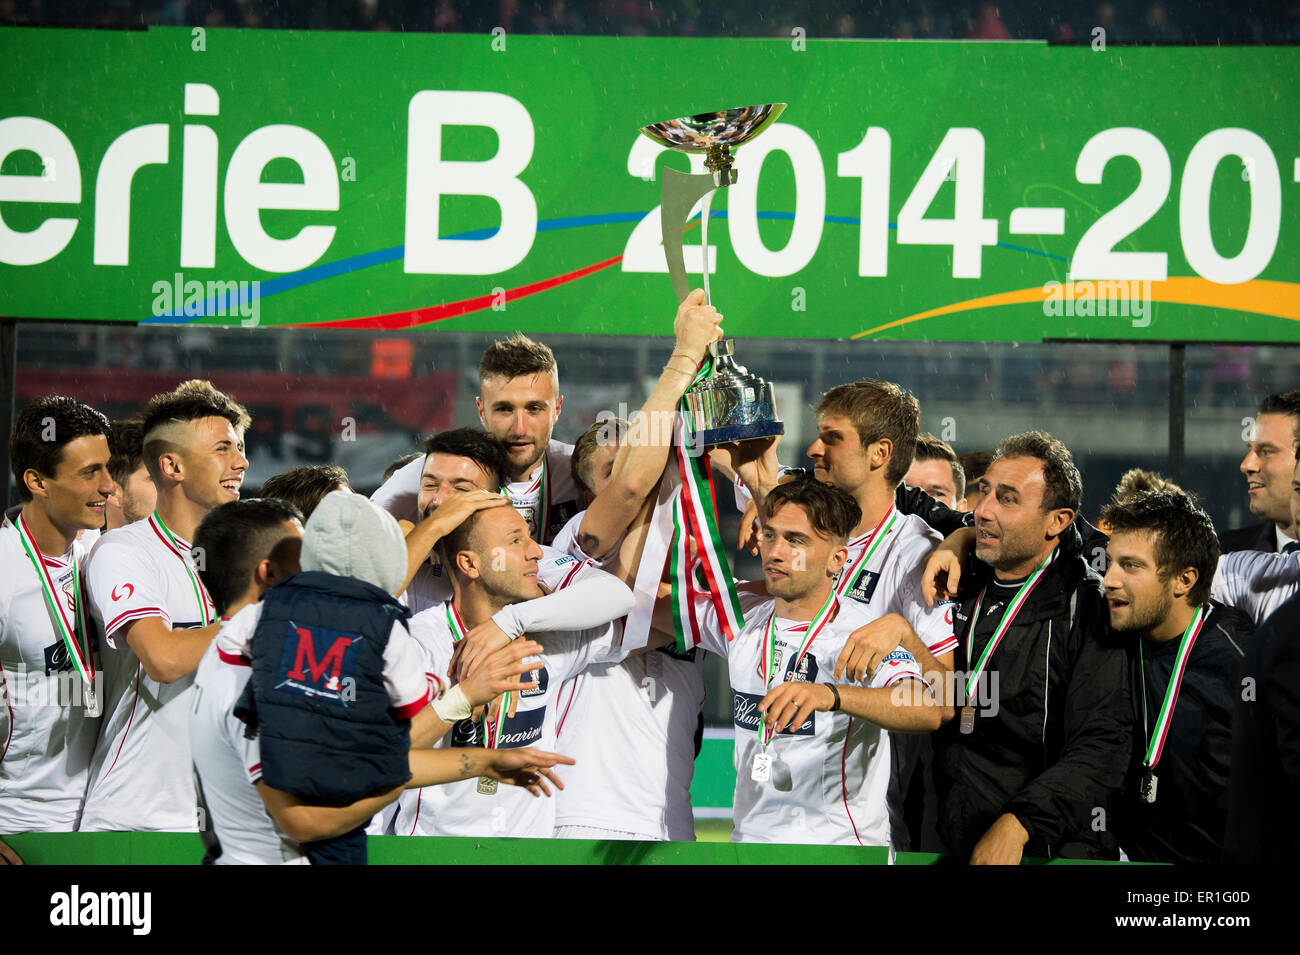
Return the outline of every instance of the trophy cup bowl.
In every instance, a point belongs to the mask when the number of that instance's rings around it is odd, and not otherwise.
[[[714,111],[652,124],[641,128],[641,132],[653,140],[668,148],[680,151],[706,154],[705,167],[714,172],[729,169],[735,160],[730,151],[757,136],[781,115],[787,104],[776,103]]]
[[[684,395],[691,426],[701,445],[705,447],[784,434],[784,424],[776,416],[773,386],[770,382],[751,374],[734,360],[734,340],[722,339],[711,344],[708,349],[714,360],[712,375],[698,384]]]

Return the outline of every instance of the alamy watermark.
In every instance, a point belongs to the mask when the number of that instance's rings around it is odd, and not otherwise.
[[[1068,280],[1064,283],[1053,280],[1045,283],[1042,289],[1044,295],[1043,314],[1049,317],[1121,317],[1131,319],[1133,327],[1145,327],[1151,324],[1151,280]]]
[[[252,327],[260,324],[260,280],[222,281],[209,279],[205,282],[195,279],[186,280],[182,272],[176,272],[171,280],[159,280],[153,284],[152,313],[154,317],[199,317],[204,316],[239,317],[241,326]]]

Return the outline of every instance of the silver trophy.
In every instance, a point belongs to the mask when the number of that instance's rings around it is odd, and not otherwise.
[[[738,181],[731,150],[757,136],[781,115],[786,104],[779,103],[716,111],[657,123],[641,128],[642,133],[665,147],[685,152],[704,153],[707,174],[693,175],[665,169],[661,197],[661,223],[666,262],[680,304],[690,291],[683,256],[683,232],[694,206],[701,201],[701,242],[706,250],[711,200],[715,192]],[[734,362],[734,340],[721,340],[709,346],[714,360],[711,376],[697,384],[685,395],[697,438],[706,446],[783,434],[785,425],[777,418],[772,385]],[[706,254],[703,282],[706,300],[711,302]]]

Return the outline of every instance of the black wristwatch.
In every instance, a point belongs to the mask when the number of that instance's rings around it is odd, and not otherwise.
[[[833,696],[833,703],[828,712],[834,712],[839,711],[841,704],[840,696],[838,690],[834,684],[827,682],[824,685],[831,689]]]

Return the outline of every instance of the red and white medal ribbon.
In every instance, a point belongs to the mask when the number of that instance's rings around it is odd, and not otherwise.
[[[501,725],[510,706],[511,692],[507,691],[502,696],[502,700],[496,720],[489,719],[490,707],[485,708],[482,724],[483,740],[485,748],[496,748],[499,738]],[[445,617],[450,630],[453,644],[458,643],[467,636],[467,631],[452,600],[445,603]]]
[[[838,594],[842,596],[851,588],[860,571],[866,568],[871,558],[879,549],[882,543],[888,536],[898,516],[896,506],[893,503],[877,525],[858,559],[842,573],[835,589]]]
[[[198,605],[203,626],[208,626],[217,618],[215,607],[193,566],[191,560],[186,558],[177,539],[164,522],[159,512],[155,510],[151,517],[155,527],[180,560],[185,569],[192,586],[193,592]]]
[[[79,564],[74,549],[71,555],[73,575],[73,610],[70,616],[61,599],[59,591],[44,562],[43,557],[21,513],[16,525],[23,548],[36,571],[54,630],[64,644],[78,674],[88,687],[94,688],[95,666],[85,614],[85,600],[81,587]]]

